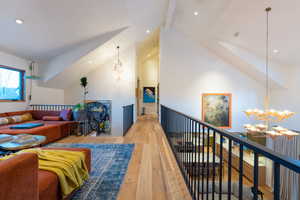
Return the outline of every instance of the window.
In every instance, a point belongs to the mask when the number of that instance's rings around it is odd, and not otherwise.
[[[25,71],[12,68],[4,66],[0,66],[0,101],[20,101],[24,100],[24,79]]]

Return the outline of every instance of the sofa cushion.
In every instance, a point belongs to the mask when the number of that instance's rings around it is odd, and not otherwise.
[[[66,109],[68,110],[62,110],[60,113],[60,117],[65,121],[70,121],[72,117],[72,110],[70,109]]]
[[[13,125],[9,128],[12,129],[31,129],[45,125],[42,123],[24,123],[22,124]]]
[[[0,126],[2,125],[16,123],[24,122],[23,120],[22,122],[23,117],[19,117],[23,115],[25,116],[30,116],[28,115],[24,115],[25,114],[29,114],[32,112],[30,111],[18,111],[16,112],[10,112],[4,113],[0,113]],[[16,116],[18,117],[13,117]]]
[[[0,200],[19,200],[23,199],[38,200],[38,160],[36,154],[28,153],[17,155],[4,161],[0,161]]]
[[[6,113],[7,117],[8,116],[23,115],[24,114],[33,112],[30,110],[25,110],[23,111],[9,112]]]
[[[61,199],[61,193],[59,185],[59,180],[56,174],[52,172],[43,170],[39,170],[38,174],[39,180],[38,178],[39,192],[39,200],[46,200]],[[91,150],[86,148],[53,148],[50,147],[42,149],[54,149],[61,150],[78,151],[83,152],[85,155],[85,162],[89,172],[91,171]]]
[[[0,113],[0,118],[5,117],[7,117],[7,114],[5,113]]]
[[[24,113],[26,114],[18,115],[10,116],[8,117],[4,117],[0,118],[0,125],[13,124],[29,121],[33,120],[32,117],[33,116],[29,113]]]
[[[28,153],[23,153],[0,163],[0,177],[1,175],[0,184],[1,188],[0,195],[0,199],[14,199],[19,200],[23,199],[38,200],[51,200],[62,199],[59,184],[59,179],[55,173],[44,170],[38,170],[38,160],[36,154]],[[53,148],[56,149],[79,151],[84,152],[85,156],[85,161],[87,166],[90,172],[91,158],[91,153],[90,149],[78,148]],[[71,196],[70,196],[65,199],[71,199]],[[11,191],[9,192],[1,192],[3,191]]]
[[[42,120],[43,118],[43,121],[60,121],[63,119],[59,116],[43,116]]]
[[[0,125],[6,125],[10,123],[10,121],[8,117],[3,117],[1,118],[0,119]]]
[[[21,115],[14,115],[16,116],[11,116],[12,121],[13,119],[12,123],[18,123],[22,122],[22,118]]]
[[[35,122],[43,122],[44,124],[44,126],[34,128],[30,129],[12,129],[8,128],[0,129],[0,133],[7,134],[15,135],[20,134],[27,134],[38,135],[42,135],[47,137],[47,140],[42,144],[47,144],[51,142],[53,142],[61,138],[62,138],[62,134],[60,125],[55,124],[51,124],[45,123],[42,121],[32,121]]]
[[[0,134],[12,134],[10,135],[25,134],[42,135],[47,137],[47,140],[42,144],[47,144],[51,142],[53,142],[64,137],[68,136],[71,130],[73,124],[74,124],[78,123],[74,121],[48,121],[37,120],[29,122],[32,123],[44,123],[44,126],[39,127],[31,129],[21,129],[23,130],[10,129],[10,126],[12,126],[12,124],[8,125],[0,125]]]
[[[10,129],[8,128],[12,125],[7,124],[5,125],[0,125],[0,130],[5,129]],[[1,134],[1,133],[0,132],[0,134]]]
[[[39,195],[39,199],[42,200],[48,200],[59,199],[58,196],[60,194],[59,191],[59,183],[58,176],[54,173],[49,171],[43,170],[39,170],[38,173],[38,181]]]
[[[78,123],[79,122],[71,121],[44,121],[45,124],[49,124],[50,126],[50,124],[55,125],[60,127],[61,133],[61,138],[63,138],[69,136],[70,133],[72,128],[73,128],[73,125]]]
[[[60,115],[60,111],[55,111],[39,110],[35,110],[31,112],[34,119],[38,120],[42,120],[43,116],[58,116]]]

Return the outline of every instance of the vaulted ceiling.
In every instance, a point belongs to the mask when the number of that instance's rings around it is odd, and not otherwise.
[[[300,47],[299,37],[300,31],[297,21],[300,17],[300,0],[253,0],[249,1],[233,0],[120,0],[42,0],[11,0],[1,2],[0,15],[0,27],[6,27],[1,29],[0,49],[28,59],[42,62],[42,72],[54,75],[51,71],[59,69],[63,71],[72,65],[77,66],[84,66],[87,70],[86,63],[92,59],[98,64],[113,56],[117,44],[125,49],[142,41],[147,37],[146,30],[155,31],[158,27],[173,28],[182,32],[200,45],[204,45],[220,57],[230,62],[234,63],[251,76],[261,76],[264,67],[266,22],[264,9],[269,6],[273,7],[270,17],[270,28],[271,54],[272,63],[278,67],[286,68],[292,66],[299,66],[300,60],[298,54]],[[81,49],[81,53],[75,53],[75,57],[70,58],[69,53]],[[19,25],[15,23],[16,18],[24,20],[24,25]],[[67,62],[57,65],[62,60]],[[95,65],[88,67],[91,71]],[[276,48],[279,52],[273,53]],[[278,85],[283,80],[278,80]],[[79,76],[81,70],[77,71]],[[64,76],[59,78],[65,80]],[[53,77],[48,76],[49,80]],[[194,15],[196,11],[198,15]]]
[[[41,61],[49,60],[72,49],[82,42],[98,36],[104,33],[116,30],[125,27],[132,27],[136,28],[134,38],[140,39],[144,36],[147,29],[151,30],[157,27],[161,24],[167,3],[167,0],[105,0],[24,0],[10,0],[8,1],[1,1],[0,16],[0,27],[6,27],[1,29],[0,49],[32,60]],[[16,18],[24,20],[24,25],[19,25],[15,23]]]
[[[253,0],[249,1],[233,0],[193,0],[187,1],[181,0],[177,0],[176,13],[174,19],[174,27],[182,31],[187,35],[199,41],[206,42],[223,42],[227,42],[249,51],[258,56],[265,57],[266,23],[266,15],[265,8],[271,6],[272,10],[270,14],[270,45],[271,50],[279,50],[279,53],[272,53],[271,57],[274,62],[278,62],[285,66],[290,65],[296,66],[300,64],[300,58],[298,55],[300,48],[300,42],[299,38],[300,32],[300,27],[297,25],[300,17],[300,0]],[[196,16],[192,15],[196,10],[199,14]],[[238,38],[234,35],[238,32]]]

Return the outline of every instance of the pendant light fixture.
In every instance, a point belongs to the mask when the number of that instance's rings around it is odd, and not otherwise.
[[[115,77],[117,80],[121,80],[121,77],[123,72],[123,68],[122,63],[120,59],[120,48],[121,47],[117,46],[117,59],[114,65],[113,72],[114,70]]]
[[[289,130],[285,128],[279,126],[271,127],[271,122],[277,122],[277,123],[289,118],[296,113],[286,110],[282,111],[270,109],[270,92],[269,65],[269,14],[271,10],[271,6],[265,9],[266,13],[266,22],[267,26],[266,33],[266,65],[265,69],[266,79],[266,92],[264,106],[264,110],[254,109],[249,109],[243,112],[249,117],[254,116],[255,119],[263,122],[263,123],[255,125],[248,124],[244,125],[244,127],[248,133],[252,133],[255,134],[259,133],[264,134],[273,138],[280,136],[286,136],[291,139],[292,137],[298,135],[298,133]]]

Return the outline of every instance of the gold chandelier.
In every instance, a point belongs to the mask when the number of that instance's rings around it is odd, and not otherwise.
[[[298,135],[298,133],[289,130],[280,126],[272,127],[271,129],[270,124],[272,122],[280,122],[293,116],[296,113],[286,110],[282,111],[271,109],[269,108],[270,102],[270,93],[269,66],[269,13],[272,9],[269,7],[265,9],[266,13],[267,21],[266,44],[266,89],[265,106],[264,110],[256,109],[249,109],[243,112],[249,117],[249,118],[253,116],[255,120],[258,120],[263,122],[264,123],[253,125],[249,124],[245,124],[244,127],[248,133],[257,134],[257,133],[261,134],[265,134],[270,137],[274,138],[278,136],[286,136],[289,138],[291,138]]]

